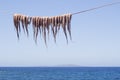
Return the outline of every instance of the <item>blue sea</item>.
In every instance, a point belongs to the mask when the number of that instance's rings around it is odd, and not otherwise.
[[[120,80],[120,67],[0,67],[0,80]]]

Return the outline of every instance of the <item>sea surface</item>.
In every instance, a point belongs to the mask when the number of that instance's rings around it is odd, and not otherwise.
[[[0,67],[0,80],[120,80],[120,67]]]

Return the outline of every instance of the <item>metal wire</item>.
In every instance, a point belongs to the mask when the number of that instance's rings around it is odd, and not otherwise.
[[[74,15],[86,12],[94,10],[105,7],[114,5],[119,4],[120,4],[120,2],[114,2],[116,3],[111,3],[100,6],[89,9],[77,12],[71,14]]]

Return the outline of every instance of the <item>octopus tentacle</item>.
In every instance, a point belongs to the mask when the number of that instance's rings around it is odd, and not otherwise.
[[[67,43],[68,43],[68,39],[66,29],[66,15],[63,15],[62,27],[66,38]]]
[[[35,17],[32,17],[32,21],[33,31],[33,35],[35,39]]]
[[[49,28],[50,24],[49,17],[46,17],[46,26],[48,33],[48,40],[49,38]]]
[[[25,27],[24,22],[25,16],[23,14],[21,17],[21,22],[24,33],[25,33]]]
[[[70,14],[67,15],[68,19],[68,22],[67,27],[69,34],[71,40],[72,40],[71,31],[71,21],[72,15]]]
[[[44,16],[43,21],[43,36],[45,44],[47,47],[46,35],[46,18]]]
[[[20,19],[20,15],[18,14],[14,14],[13,18],[14,16],[14,25],[16,29],[18,40],[19,38],[20,26],[20,21],[19,23]]]

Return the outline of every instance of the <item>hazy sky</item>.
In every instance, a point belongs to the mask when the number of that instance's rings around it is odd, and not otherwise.
[[[72,41],[69,40],[69,44],[67,45],[65,37],[61,29],[60,33],[57,37],[57,43],[55,44],[52,36],[50,36],[50,40],[48,42],[48,47],[47,49],[44,43],[44,40],[39,37],[38,40],[38,44],[36,45],[33,39],[33,35],[32,26],[29,26],[30,34],[29,38],[22,32],[20,36],[20,40],[18,41],[13,23],[13,14],[15,13],[19,13],[31,16],[53,16],[76,12],[102,5],[108,3],[120,1],[118,0],[75,0],[43,0],[1,0],[0,3],[0,56],[0,66],[51,66],[58,65],[73,64],[83,66],[120,66],[120,4],[115,5],[88,12],[76,15],[73,15],[71,24],[72,30]]]

